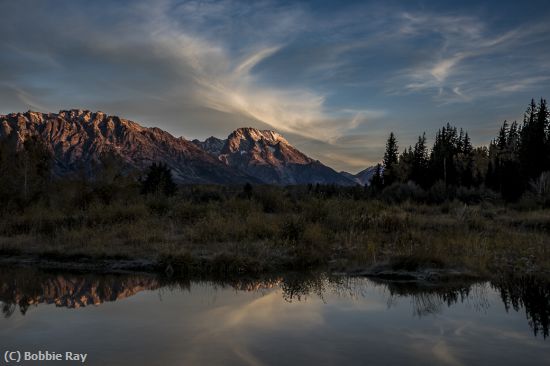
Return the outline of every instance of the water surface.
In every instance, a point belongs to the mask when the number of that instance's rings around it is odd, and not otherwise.
[[[460,283],[430,286],[407,283],[384,283],[362,278],[327,277],[322,275],[286,275],[263,279],[241,279],[227,282],[174,280],[146,275],[84,275],[40,272],[28,269],[2,269],[0,276],[0,299],[3,315],[0,320],[0,350],[79,352],[88,354],[87,365],[445,365],[550,365],[550,342],[547,338],[550,314],[550,286],[546,282],[527,278],[488,283]]]

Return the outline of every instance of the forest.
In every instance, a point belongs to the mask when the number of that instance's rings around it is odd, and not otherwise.
[[[504,121],[495,139],[490,142],[489,146],[473,147],[468,132],[448,124],[437,131],[432,148],[428,149],[426,141],[426,133],[422,134],[414,146],[410,146],[399,155],[397,139],[393,132],[389,136],[386,146],[383,163],[378,165],[372,184],[374,190],[380,191],[394,184],[411,182],[424,190],[438,188],[443,190],[449,187],[472,189],[486,188],[499,194],[501,198],[507,202],[514,202],[529,192],[546,202],[550,181],[550,144],[549,115],[546,99],[541,99],[538,105],[533,99],[524,115],[523,123]]]

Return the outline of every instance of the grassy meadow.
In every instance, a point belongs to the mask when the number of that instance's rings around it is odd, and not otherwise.
[[[394,193],[405,188],[394,189],[372,198],[361,188],[255,186],[251,187],[183,186],[174,196],[154,195],[141,195],[131,187],[118,191],[116,195],[84,197],[81,189],[73,186],[60,186],[57,194],[22,209],[3,213],[0,222],[0,252],[3,257],[32,256],[60,261],[112,259],[147,259],[156,262],[160,271],[169,266],[177,272],[208,273],[252,273],[319,268],[335,271],[352,271],[382,263],[393,263],[395,267],[411,269],[421,266],[462,268],[482,276],[505,272],[522,273],[544,273],[550,270],[550,210],[524,200],[512,205],[488,198],[475,199],[486,193],[470,192],[468,200],[459,195],[438,203],[424,198],[420,200]]]

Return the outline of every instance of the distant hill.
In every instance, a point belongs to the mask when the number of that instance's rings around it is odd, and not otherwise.
[[[374,175],[376,171],[376,166],[372,166],[365,169],[354,175],[350,173],[346,172],[341,172],[339,173],[358,184],[365,186],[366,186],[370,185],[370,181]]]

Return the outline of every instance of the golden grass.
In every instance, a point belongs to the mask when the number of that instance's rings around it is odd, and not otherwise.
[[[235,195],[228,198],[203,202],[181,197],[163,198],[159,201],[150,198],[104,205],[96,203],[84,210],[49,207],[37,205],[16,214],[4,215],[0,223],[0,251],[5,255],[20,254],[67,256],[146,258],[193,267],[221,268],[225,271],[262,271],[320,266],[342,269],[364,266],[402,256],[430,258],[450,266],[460,266],[484,274],[500,271],[547,272],[550,268],[550,210],[538,209],[524,211],[502,206],[483,204],[469,206],[456,201],[435,206],[412,203],[387,204],[374,200],[357,200],[346,198],[320,198],[305,196],[295,199],[276,191],[267,195],[248,199]]]

